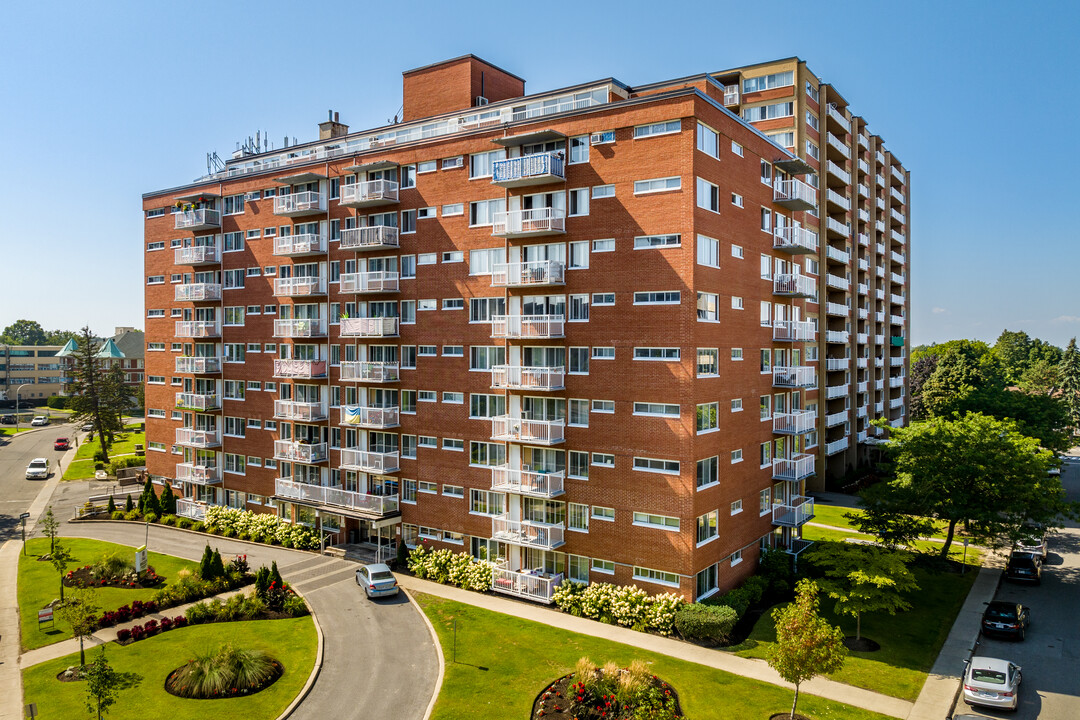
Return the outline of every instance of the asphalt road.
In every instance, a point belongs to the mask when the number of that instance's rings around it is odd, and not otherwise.
[[[53,450],[53,443],[57,437],[72,437],[76,428],[71,425],[54,425],[43,430],[23,433],[5,437],[0,449],[0,544],[9,539],[20,537],[18,515],[27,510],[44,485],[45,481],[24,479],[26,468],[32,459],[42,457],[49,459],[51,472],[55,473],[62,452]]]
[[[1080,527],[1071,522],[1066,528],[1051,536],[1040,586],[1002,582],[995,599],[1025,604],[1030,608],[1031,622],[1024,641],[1019,642],[983,637],[975,654],[1010,660],[1022,667],[1022,680],[1019,697],[1020,703],[1017,713],[958,705],[957,713],[965,712],[988,717],[1010,717],[1023,720],[1075,720],[1080,716],[1080,595]],[[1071,500],[1080,500],[1080,458],[1063,466],[1062,482]]]

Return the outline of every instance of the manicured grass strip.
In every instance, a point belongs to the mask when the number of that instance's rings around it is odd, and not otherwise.
[[[56,617],[54,626],[47,626],[42,630],[38,630],[37,611],[54,599],[59,598],[59,575],[49,561],[38,561],[37,557],[49,551],[48,538],[34,538],[27,541],[26,556],[20,555],[18,577],[18,596],[22,634],[22,647],[24,651],[34,649],[70,638],[70,627]],[[58,538],[76,559],[67,570],[90,564],[113,552],[122,551],[134,561],[134,548],[92,539]],[[135,600],[147,601],[153,598],[157,589],[124,589],[112,587],[94,589],[97,604],[103,611],[114,610]],[[198,563],[150,551],[148,561],[158,574],[171,581],[181,569],[186,568],[197,571]]]
[[[135,672],[142,678],[137,687],[122,691],[107,718],[167,718],[171,720],[267,720],[277,717],[303,688],[316,659],[317,641],[312,618],[304,617],[291,619],[207,624],[174,630],[122,647],[109,642],[105,653],[111,666],[119,672]],[[254,695],[227,699],[201,700],[175,697],[164,690],[164,681],[168,674],[198,653],[230,642],[239,647],[267,652],[284,665],[284,675],[270,687]],[[25,703],[36,702],[42,718],[89,718],[85,707],[86,682],[59,682],[54,677],[69,666],[78,665],[78,653],[22,671]],[[89,663],[101,650],[94,648],[85,652]]]
[[[145,447],[145,432],[123,432],[114,435],[114,443],[110,446],[109,453],[110,459],[116,456],[135,453],[135,444],[141,444]],[[95,439],[91,441],[81,441],[75,456],[75,460],[92,459],[95,453],[100,451],[100,443],[95,434]]]
[[[836,527],[853,528],[852,522],[844,516],[847,514],[862,515],[862,511],[858,509],[824,504],[817,502],[814,509],[815,515],[812,522]],[[947,524],[943,521],[934,521],[935,531],[929,537],[943,540],[946,536]]]
[[[921,589],[909,594],[912,610],[892,616],[885,613],[867,614],[862,617],[862,635],[880,643],[881,650],[870,653],[852,652],[843,669],[830,677],[837,681],[911,701],[916,699],[977,574],[978,567],[973,567],[963,574],[932,572],[919,568],[912,568]],[[764,658],[769,645],[775,641],[775,632],[770,613],[766,612],[758,621],[746,642],[739,647],[737,654],[743,657]],[[823,595],[821,601],[822,614],[832,623],[838,625],[849,635],[855,635],[855,619],[848,616],[838,616],[833,613],[834,601]]]
[[[21,427],[17,429],[13,427],[7,428],[0,428],[0,436],[10,436],[30,430],[32,428],[26,427]]]
[[[551,682],[572,670],[575,661],[586,655],[599,665],[611,660],[624,667],[636,658],[651,663],[653,673],[672,684],[678,693],[685,716],[697,720],[720,720],[766,718],[771,714],[791,710],[792,691],[619,643],[570,632],[418,592],[415,597],[439,634],[446,665],[441,691],[432,717],[436,720],[515,720],[528,718],[536,695]],[[804,694],[799,701],[799,711],[818,720],[884,720],[887,716]],[[453,660],[453,620],[457,621],[456,664]]]
[[[854,530],[847,531],[815,526],[808,524],[803,527],[803,537],[808,540],[815,541],[843,541],[848,538],[869,542],[876,542],[876,537],[860,533]],[[915,541],[914,548],[922,552],[933,554],[939,554],[942,547],[942,543],[925,540]],[[963,562],[965,557],[962,539],[954,538],[949,554],[950,559]],[[966,555],[966,562],[976,568],[980,564],[981,550],[974,547],[968,547]]]

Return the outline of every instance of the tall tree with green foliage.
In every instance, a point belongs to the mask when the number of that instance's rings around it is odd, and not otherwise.
[[[932,354],[925,354],[910,364],[910,386],[909,405],[912,422],[925,419],[928,415],[923,400],[923,389],[926,383],[936,370],[940,356]]]
[[[50,554],[50,562],[54,568],[59,573],[60,579],[60,599],[62,603],[64,599],[64,587],[63,582],[64,578],[64,574],[68,567],[75,559],[74,557],[62,543],[61,541],[56,541]]]
[[[1074,429],[1080,428],[1080,352],[1077,347],[1076,337],[1069,340],[1060,365],[1061,383],[1063,398],[1068,408],[1071,424]]]
[[[50,539],[50,554],[55,550],[55,542],[59,531],[60,523],[55,516],[50,505],[47,510],[41,521],[42,534]]]
[[[836,601],[835,612],[855,617],[856,623],[856,640],[861,639],[861,617],[862,613],[887,612],[891,615],[912,607],[903,594],[920,589],[914,576],[907,566],[913,556],[906,552],[840,542],[820,542],[803,556],[811,565],[825,574],[817,581],[822,591]]]
[[[3,344],[16,345],[42,345],[46,344],[47,335],[38,322],[32,320],[20,319],[5,328],[0,338]]]
[[[993,348],[993,352],[1001,364],[1007,381],[1012,384],[1018,384],[1022,375],[1029,366],[1032,341],[1026,332],[1020,331],[1016,332],[1004,330],[998,338]]]
[[[67,330],[53,330],[46,333],[45,345],[64,345],[70,340],[76,340],[78,336],[78,332]]]
[[[99,607],[96,603],[96,598],[93,591],[89,589],[76,589],[69,595],[68,599],[58,606],[57,613],[62,620],[71,626],[73,639],[78,639],[80,648],[80,666],[85,666],[85,659],[84,640],[90,637],[97,628]]]
[[[107,433],[113,431],[115,424],[109,397],[109,390],[105,378],[105,373],[100,359],[96,357],[97,345],[93,334],[88,327],[83,327],[76,343],[76,349],[73,355],[74,365],[72,370],[73,380],[69,402],[69,406],[73,411],[72,422],[90,422],[99,438],[104,462],[109,463]]]
[[[777,640],[768,650],[767,662],[782,678],[796,687],[789,718],[794,720],[801,684],[819,675],[837,672],[841,669],[848,654],[843,644],[843,634],[840,628],[830,625],[819,614],[818,587],[814,582],[804,579],[797,584],[795,600],[786,606],[772,611]]]
[[[117,671],[110,666],[106,657],[106,645],[102,645],[97,658],[85,669],[85,677],[87,684],[86,709],[92,714],[96,714],[97,720],[102,720],[103,716],[115,703],[120,691],[136,686],[142,678],[135,673]]]
[[[1034,362],[1025,370],[1018,383],[1020,389],[1029,394],[1039,395],[1054,396],[1061,387],[1061,363],[1042,358]]]

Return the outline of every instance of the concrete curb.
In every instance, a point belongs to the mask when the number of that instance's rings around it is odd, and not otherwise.
[[[212,538],[218,538],[232,542],[240,542],[258,547],[277,548],[284,550],[309,554],[319,557],[331,557],[317,551],[294,548],[287,548],[282,545],[275,545],[236,538],[229,538],[223,535],[218,535],[211,533],[176,527],[159,523],[150,523],[154,526],[169,530],[182,532]],[[74,524],[110,524],[133,525],[146,525],[145,521],[139,520],[98,520],[69,518],[66,522]]]
[[[435,629],[426,614],[409,591],[409,590],[403,587],[401,589],[416,608],[428,629],[437,650],[438,666],[438,673],[433,693],[422,720],[429,720],[432,714],[440,692],[444,677],[445,667],[443,650]]]
[[[306,698],[320,675],[324,656],[324,636],[317,616],[307,599],[301,593],[295,593],[303,599],[313,620],[317,635],[317,654],[314,666],[304,686],[298,694],[282,713],[278,716],[277,720],[284,720],[290,717],[295,710]]]

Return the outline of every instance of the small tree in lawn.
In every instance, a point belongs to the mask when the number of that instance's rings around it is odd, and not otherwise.
[[[95,603],[95,596],[92,590],[74,590],[67,600],[58,607],[57,614],[63,621],[71,626],[73,638],[78,639],[80,647],[80,666],[85,666],[84,640],[90,637],[97,628],[98,613],[100,609]]]
[[[911,608],[902,594],[920,589],[906,563],[912,558],[908,553],[869,546],[861,546],[838,542],[822,542],[805,554],[806,560],[824,572],[825,577],[818,580],[821,589],[836,601],[835,612],[856,618],[856,641],[861,639],[861,613],[886,611],[891,615]]]
[[[50,538],[50,553],[52,553],[55,547],[55,540],[59,530],[60,524],[53,513],[51,506],[49,506],[45,515],[42,519],[41,523],[43,535]]]
[[[843,643],[843,633],[839,628],[829,625],[818,613],[818,588],[812,581],[804,579],[797,584],[795,600],[787,606],[773,610],[772,615],[776,630],[777,642],[768,650],[767,663],[786,681],[795,685],[795,692],[790,717],[794,720],[801,683],[819,675],[837,672],[843,665],[848,652]]]
[[[102,645],[97,658],[85,669],[85,676],[87,683],[86,708],[92,714],[96,714],[97,720],[102,720],[103,716],[115,702],[120,691],[137,685],[142,678],[134,673],[121,673],[112,668],[107,661],[105,653],[106,646]]]
[[[50,562],[60,575],[60,597],[61,603],[64,599],[64,588],[63,581],[65,572],[70,563],[74,561],[75,559],[61,542],[57,541],[54,545],[52,552],[50,554]]]

